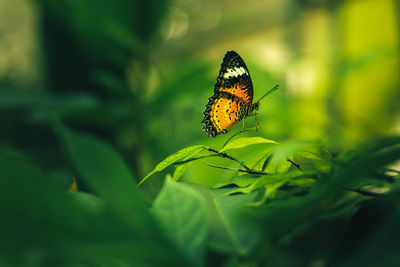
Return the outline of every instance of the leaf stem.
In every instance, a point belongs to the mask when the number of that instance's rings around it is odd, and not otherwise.
[[[207,148],[208,151],[216,153],[217,155],[221,157],[230,159],[237,162],[238,163],[244,168],[248,171],[254,171],[252,170],[248,167],[241,161],[237,159],[232,156],[229,155],[224,152],[218,152],[218,151],[211,148]]]
[[[243,172],[253,174],[268,175],[269,173],[258,171],[250,169],[237,169],[221,166],[211,164],[206,162],[207,161],[202,160],[203,163],[211,167],[223,169],[227,170]]]
[[[288,158],[287,157],[287,161],[288,161],[294,166],[301,171],[303,171],[303,170],[300,166],[299,164]]]
[[[175,165],[179,165],[187,163],[192,161],[201,159],[209,157],[214,157],[219,155],[213,154],[210,155],[207,155],[195,158],[187,159],[188,160],[179,161],[172,164]]]

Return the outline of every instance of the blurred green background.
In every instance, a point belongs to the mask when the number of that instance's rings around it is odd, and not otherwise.
[[[350,150],[381,137],[400,134],[400,3],[396,0],[335,1],[295,0],[244,1],[232,0],[137,0],[93,1],[71,0],[0,0],[0,154],[27,158],[68,188],[74,173],[53,130],[55,121],[60,121],[72,128],[96,135],[108,143],[121,154],[138,182],[159,162],[167,156],[185,147],[198,144],[219,147],[233,134],[240,130],[240,124],[225,136],[210,139],[202,130],[201,122],[207,99],[211,96],[222,59],[227,50],[236,50],[246,62],[253,80],[255,100],[278,83],[281,88],[261,102],[259,113],[260,129],[258,135],[281,142],[290,140],[323,142],[334,155]],[[212,169],[197,161],[187,170],[182,179],[189,182],[212,185],[229,178],[224,170]],[[155,175],[141,187],[142,195],[150,201],[159,192],[165,173]],[[77,177],[79,189],[90,191],[84,181]],[[251,118],[246,120],[246,127],[255,127],[255,121]],[[254,136],[255,132],[246,132],[243,136]],[[245,159],[246,151],[239,155]]]

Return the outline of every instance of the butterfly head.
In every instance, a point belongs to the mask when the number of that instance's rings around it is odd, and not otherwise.
[[[259,102],[255,102],[254,104],[250,105],[249,105],[244,114],[244,117],[247,117],[256,115],[259,108]]]

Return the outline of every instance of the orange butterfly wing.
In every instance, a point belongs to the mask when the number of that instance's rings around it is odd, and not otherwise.
[[[205,117],[203,120],[203,124],[205,121],[205,129],[208,134],[213,137],[219,134],[225,133],[234,127],[242,118],[242,114],[246,103],[237,97],[229,93],[224,92],[220,92],[209,99],[209,102],[206,107]]]
[[[242,100],[247,104],[252,104],[252,94],[249,93],[249,91],[253,91],[249,89],[250,85],[247,83],[242,84],[240,80],[239,82],[228,88],[226,88],[222,87],[218,90],[222,92],[227,92],[232,94],[238,97]]]

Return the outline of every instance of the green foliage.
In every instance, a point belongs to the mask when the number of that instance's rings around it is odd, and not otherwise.
[[[117,212],[120,217],[125,219],[134,226],[138,233],[154,233],[157,229],[152,220],[141,198],[134,182],[133,176],[123,161],[117,153],[107,145],[99,140],[82,134],[71,131],[62,126],[57,127],[61,141],[66,147],[67,152],[78,174],[89,186],[91,190],[105,201]],[[135,214],[136,212],[142,215],[139,217]]]
[[[0,34],[0,266],[400,266],[400,207],[398,114],[399,110],[399,66],[398,23],[399,5],[390,0],[352,1],[285,1],[260,1],[246,6],[245,11],[234,1],[102,0],[93,1],[61,0],[12,1],[0,1],[2,25]],[[213,88],[223,54],[232,48],[242,55],[251,74],[255,100],[278,82],[281,88],[260,103],[257,130],[253,119],[246,120],[246,131],[239,132],[240,124],[223,136],[208,138],[201,130],[202,113]],[[78,192],[69,189],[73,180],[77,182]]]
[[[205,248],[208,227],[207,223],[206,206],[205,201],[200,194],[186,185],[177,183],[172,181],[168,176],[163,187],[153,204],[153,212],[165,228],[167,234],[187,256],[200,266],[204,264]]]
[[[204,266],[215,257],[229,264],[271,262],[275,265],[283,263],[279,253],[293,253],[293,247],[306,236],[320,237],[313,229],[322,223],[340,234],[345,230],[334,223],[340,221],[343,226],[360,223],[353,221],[369,202],[375,212],[380,209],[382,200],[398,198],[398,173],[385,171],[385,167],[400,158],[400,138],[386,138],[355,153],[334,158],[328,157],[323,153],[316,154],[319,148],[308,143],[280,145],[263,139],[245,138],[235,139],[252,146],[271,146],[269,150],[263,149],[263,154],[273,158],[254,165],[257,169],[248,168],[246,163],[228,154],[203,146],[193,146],[181,150],[162,161],[151,173],[162,171],[177,163],[177,168],[205,158],[225,158],[238,164],[237,175],[211,189],[205,186],[173,181],[168,175],[151,208],[147,207],[133,181],[132,174],[118,154],[108,145],[99,139],[67,128],[58,122],[55,128],[60,141],[78,176],[84,180],[93,194],[81,192],[67,193],[64,186],[16,153],[3,148],[0,169],[1,184],[0,207],[3,216],[1,234],[3,239],[0,260],[4,266],[46,264],[66,265],[85,262],[97,265],[113,265],[117,262],[123,266],[140,263],[155,264]],[[330,236],[330,244],[302,240],[310,247],[322,246],[329,249],[292,257],[291,263],[298,264],[300,260],[310,261],[317,255],[320,259],[337,264],[365,263],[361,252],[372,254],[376,246],[384,244],[389,232],[400,217],[398,210],[394,205],[392,215],[382,217],[383,230],[369,237],[358,252],[351,250],[345,253],[341,251],[342,238]],[[273,172],[265,172],[276,153],[282,165],[287,165],[289,155],[293,155],[292,166],[283,168],[276,164]],[[393,251],[397,246],[385,250],[389,265],[398,260]],[[318,161],[329,162],[329,168],[316,168]],[[235,140],[227,144],[236,149],[245,149],[245,145],[235,145]],[[305,152],[314,153],[311,160],[304,157]],[[222,166],[216,166],[230,172],[235,169]],[[276,253],[258,253],[258,251],[280,251]],[[380,196],[379,190],[385,189],[385,195]],[[260,158],[260,154],[255,153],[254,158]],[[394,229],[393,234],[399,233]]]
[[[65,187],[52,177],[50,177],[33,164],[12,156],[2,154],[0,165],[1,188],[0,197],[0,211],[2,215],[1,230],[2,239],[0,261],[2,266],[31,266],[53,265],[60,266],[75,265],[83,262],[96,265],[115,265],[117,262],[123,266],[135,263],[150,263],[157,265],[163,263],[185,265],[185,261],[168,241],[143,201],[132,180],[131,175],[116,152],[107,145],[95,138],[70,131],[63,127],[59,127],[60,138],[66,147],[70,158],[78,171],[90,185],[96,195],[85,193],[67,193]],[[160,252],[154,256],[155,250]]]
[[[186,148],[185,148],[169,156],[164,160],[157,165],[150,173],[143,178],[139,184],[139,185],[143,183],[145,181],[153,174],[157,172],[159,172],[163,170],[167,167],[179,160],[183,158],[188,159],[189,159],[193,156],[197,155],[200,152],[206,149],[205,147],[200,145],[195,145],[197,146],[193,146]],[[175,179],[173,180],[177,180],[178,175],[174,174]]]
[[[292,143],[279,145],[275,142],[261,138],[240,138],[229,142],[220,152],[210,148],[196,147],[201,150],[212,152],[205,155],[182,153],[184,149],[170,156],[160,164],[165,169],[167,165],[178,164],[176,168],[181,172],[180,167],[209,156],[226,158],[240,163],[235,176],[230,180],[216,184],[212,190],[204,186],[190,185],[201,194],[203,201],[208,202],[209,232],[208,248],[222,254],[232,253],[246,262],[255,262],[251,255],[260,249],[269,250],[282,250],[291,253],[290,245],[305,235],[314,235],[312,228],[322,223],[332,223],[339,220],[346,225],[367,200],[379,198],[379,191],[397,195],[398,181],[398,174],[389,175],[384,171],[384,167],[400,158],[400,138],[388,138],[366,147],[358,152],[334,158],[319,145],[308,143]],[[154,204],[159,210],[161,201],[169,192],[168,197],[180,202],[181,209],[190,210],[185,207],[194,201],[199,201],[199,195],[185,185],[180,188],[187,193],[178,192],[172,193],[172,189],[167,189],[175,184],[168,178]],[[255,162],[253,170],[244,163],[225,153],[226,148],[240,149],[257,143],[260,147],[266,142],[270,145],[249,161]],[[350,259],[340,251],[340,238],[331,237],[334,243],[324,247],[330,247],[331,251],[319,251],[315,254],[306,256],[310,260],[317,255],[325,261],[329,260],[330,256],[339,253],[332,263],[345,263]],[[281,258],[279,254],[257,255],[257,262],[270,261],[280,265]],[[173,212],[168,199],[164,209],[170,229],[172,220],[168,218],[177,214],[181,217],[181,212]],[[292,263],[296,264],[304,257],[293,257]],[[222,168],[231,171],[235,169],[208,164],[212,167]],[[322,244],[309,243],[308,246],[321,246]],[[187,213],[197,218],[196,213],[187,211]],[[303,163],[299,164],[292,160],[288,161],[289,157]],[[175,161],[185,156],[185,160],[181,162]],[[182,227],[181,231],[187,230],[188,226]],[[203,207],[195,212],[203,212]],[[331,226],[336,231],[344,231]],[[175,223],[174,227],[179,227],[179,223]],[[271,163],[273,168],[267,168]],[[175,228],[175,234],[180,232]],[[180,239],[179,246],[183,247]],[[190,146],[187,151],[193,150]],[[181,198],[186,195],[186,200]]]

